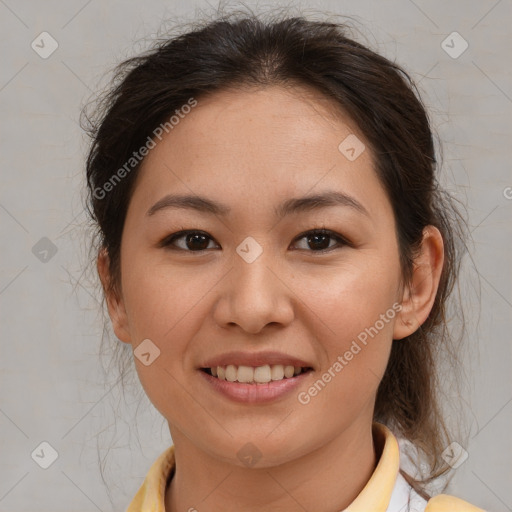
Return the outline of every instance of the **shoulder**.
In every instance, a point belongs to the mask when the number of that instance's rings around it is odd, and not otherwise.
[[[484,510],[458,498],[452,496],[441,494],[443,495],[438,495],[430,499],[426,505],[425,512],[485,512]]]

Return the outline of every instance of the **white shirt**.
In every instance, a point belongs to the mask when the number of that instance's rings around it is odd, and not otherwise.
[[[385,512],[424,512],[424,511],[428,502],[416,493],[416,492],[409,484],[399,472],[394,486],[389,505]]]

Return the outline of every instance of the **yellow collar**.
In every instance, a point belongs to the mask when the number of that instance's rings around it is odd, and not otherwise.
[[[379,460],[374,472],[364,488],[348,508],[344,512],[386,512],[388,508],[399,471],[400,458],[397,439],[387,427],[378,423],[374,423],[372,431],[377,453],[380,454]],[[167,484],[174,474],[175,468],[174,444],[165,450],[152,465],[143,483],[125,512],[165,512],[165,492]],[[465,502],[443,495],[432,499],[427,506],[426,511],[448,511],[452,510],[469,511],[483,511]],[[456,504],[460,508],[452,508]]]
[[[399,446],[397,440],[390,430],[386,426],[374,422],[372,430],[374,442],[376,446],[377,453],[380,453],[379,461],[370,479],[361,492],[348,508],[344,512],[365,512],[369,511],[382,512],[386,512],[394,487],[399,471]]]

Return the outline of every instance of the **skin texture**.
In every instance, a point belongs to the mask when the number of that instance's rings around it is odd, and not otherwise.
[[[443,261],[443,243],[437,228],[427,227],[410,286],[402,283],[392,206],[374,171],[369,148],[351,163],[337,147],[352,132],[365,141],[356,124],[345,116],[334,116],[335,107],[320,94],[305,88],[274,88],[222,91],[202,100],[148,155],[138,176],[122,235],[120,287],[106,297],[116,337],[135,348],[148,337],[162,352],[149,367],[135,359],[138,375],[149,398],[167,420],[176,451],[177,471],[166,493],[166,512],[196,508],[201,511],[342,510],[354,500],[373,473],[377,460],[371,432],[375,396],[386,367],[393,339],[401,339],[415,331],[426,319],[434,301]],[[239,404],[220,395],[205,383],[197,368],[207,359],[233,350],[252,351],[276,350],[308,361],[314,368],[298,391],[268,405]],[[306,406],[297,401],[297,392],[306,391],[350,346],[353,340],[397,303],[403,308]],[[345,205],[296,213],[278,220],[273,208],[287,199],[331,190],[347,193],[363,205],[367,215]],[[233,210],[226,217],[170,207],[148,217],[147,210],[168,193],[199,194],[227,205]],[[181,229],[199,230],[210,235],[200,253],[183,238],[175,241],[176,250],[159,246],[160,241]],[[326,239],[331,250],[322,254],[301,233],[318,228],[329,229],[349,240],[351,245],[338,245],[335,238]],[[246,263],[235,250],[248,235],[254,238],[264,251],[253,263]],[[263,454],[255,467],[245,467],[236,454],[249,441]],[[107,254],[100,252],[97,266],[105,289],[109,279]]]

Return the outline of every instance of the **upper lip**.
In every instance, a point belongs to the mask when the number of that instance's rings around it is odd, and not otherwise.
[[[208,368],[231,365],[240,366],[248,366],[255,367],[267,365],[278,365],[314,368],[311,364],[297,357],[274,351],[254,352],[233,351],[216,356],[209,359],[202,364],[199,368]]]

